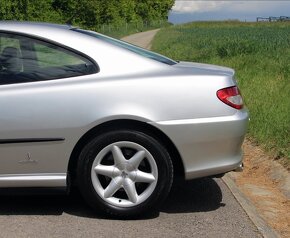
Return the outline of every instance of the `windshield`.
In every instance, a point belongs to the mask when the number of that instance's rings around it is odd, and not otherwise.
[[[177,63],[171,59],[161,55],[147,50],[142,48],[128,43],[123,41],[119,40],[103,35],[99,34],[95,32],[86,30],[78,29],[71,29],[74,31],[82,33],[96,38],[107,42],[119,47],[123,48],[142,56],[151,59],[156,60],[156,61],[170,65],[173,65]]]

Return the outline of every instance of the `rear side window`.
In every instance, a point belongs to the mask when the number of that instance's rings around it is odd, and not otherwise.
[[[9,84],[31,82],[66,78],[87,75],[97,73],[98,69],[94,63],[89,59],[81,54],[58,45],[27,37],[13,34],[0,33],[0,84]]]
[[[88,64],[85,59],[78,56],[67,51],[61,50],[59,48],[37,43],[34,43],[34,49],[36,53],[36,59],[37,57],[39,67],[43,68],[56,67],[64,67],[68,65],[74,66],[75,65]]]

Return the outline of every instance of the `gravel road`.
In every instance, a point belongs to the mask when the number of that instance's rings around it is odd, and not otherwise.
[[[129,43],[137,45],[144,48],[150,49],[151,45],[151,42],[155,35],[159,30],[160,29],[156,29],[154,30],[148,31],[135,34],[122,38],[122,40],[129,42]]]
[[[92,212],[79,195],[69,196],[61,194],[48,194],[48,191],[44,191],[40,194],[31,194],[35,190],[30,190],[24,189],[25,194],[18,190],[4,189],[0,189],[0,237],[43,237],[136,237],[228,237],[261,237],[257,229],[240,206],[224,183],[219,179],[207,178],[203,179],[185,182],[180,180],[174,182],[173,188],[168,198],[160,208],[155,212],[139,220],[117,220],[107,219],[99,215]],[[124,39],[136,44],[149,47],[152,38],[157,30],[137,34]]]

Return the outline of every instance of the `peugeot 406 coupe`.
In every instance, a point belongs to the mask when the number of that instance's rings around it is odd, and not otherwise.
[[[84,198],[92,208],[116,217],[129,217],[138,215],[157,207],[169,194],[174,176],[183,176],[186,180],[210,176],[220,176],[226,172],[242,169],[242,152],[241,147],[247,127],[248,113],[243,106],[243,101],[235,80],[234,70],[225,67],[187,62],[178,62],[163,56],[127,43],[93,32],[66,25],[22,22],[0,22],[0,188],[21,187],[64,187],[68,189],[76,185]]]

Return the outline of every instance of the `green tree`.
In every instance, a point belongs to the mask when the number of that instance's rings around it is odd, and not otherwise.
[[[61,21],[61,15],[56,11],[52,8],[52,4],[53,0],[0,0],[0,19],[5,20],[17,20],[34,21],[38,21],[57,22]]]
[[[174,0],[136,0],[136,12],[141,18],[144,21],[150,22],[156,20],[167,20],[169,11],[172,7],[174,3]]]
[[[147,22],[149,23],[156,20],[167,20],[168,12],[174,4],[174,0],[0,0],[0,20],[40,21],[60,23],[64,23],[68,22],[88,28],[94,28],[99,25],[106,24],[120,25],[126,22]]]

